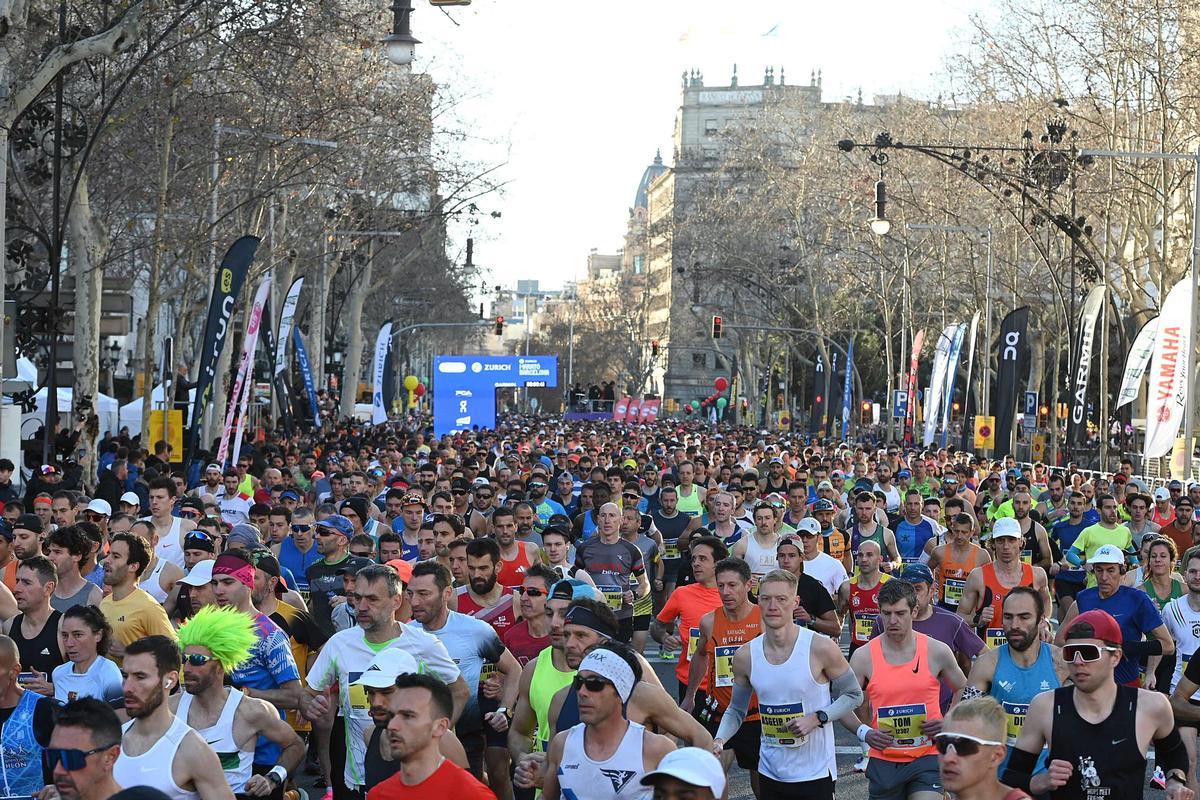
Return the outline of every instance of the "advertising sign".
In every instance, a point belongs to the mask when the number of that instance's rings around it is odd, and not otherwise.
[[[552,388],[557,386],[558,365],[556,356],[435,356],[432,380],[435,436],[475,428],[494,428],[496,423],[496,389],[509,387]]]

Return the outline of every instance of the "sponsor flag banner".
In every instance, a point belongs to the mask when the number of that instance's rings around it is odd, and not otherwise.
[[[204,329],[200,354],[200,361],[195,398],[190,420],[189,453],[193,453],[197,447],[204,413],[211,400],[212,389],[219,357],[227,339],[234,306],[243,286],[260,241],[259,237],[243,236],[234,242],[225,255],[217,270]]]
[[[388,418],[387,408],[384,403],[384,394],[383,389],[385,366],[388,351],[390,346],[392,323],[388,322],[381,326],[376,339],[373,362],[372,417],[372,423],[378,425],[386,423]]]
[[[825,410],[826,374],[826,364],[821,353],[817,352],[814,360],[813,381],[813,398],[811,408],[809,427],[810,434],[817,434],[821,431]]]
[[[960,324],[955,329],[954,337],[950,345],[950,349],[946,371],[945,390],[942,405],[942,431],[941,444],[944,448],[947,444],[948,433],[951,425],[951,415],[956,378],[958,361],[967,327],[967,324]]]
[[[234,432],[234,422],[237,421],[237,435],[232,455],[237,458],[244,429],[245,413],[253,383],[254,359],[260,337],[260,329],[271,286],[271,274],[267,273],[260,282],[247,321],[242,353],[236,380],[231,394],[217,457],[217,463],[225,464],[230,454],[229,446],[231,437]]]
[[[999,363],[996,388],[996,403],[994,409],[995,425],[995,456],[1003,456],[1012,453],[1012,439],[1022,376],[1028,376],[1030,353],[1028,330],[1029,307],[1021,307],[1009,313],[1003,320],[1000,331],[999,350]]]
[[[953,324],[945,327],[941,333],[936,344],[930,380],[930,386],[925,399],[923,445],[927,447],[932,444],[936,436],[938,423],[942,415],[942,405],[944,398],[950,354],[958,324]]]
[[[282,306],[278,329],[277,347],[274,353],[274,374],[278,375],[287,372],[287,350],[291,335],[295,314],[305,278],[301,277],[294,280],[286,295]]]
[[[317,430],[321,428],[321,419],[319,411],[317,394],[314,383],[314,377],[300,328],[296,326],[293,330],[293,337],[295,342],[297,359],[308,398],[314,426]]]
[[[854,364],[853,360],[854,352],[854,337],[851,337],[848,345],[845,369],[843,389],[842,422],[841,439],[846,440],[849,436],[849,429],[853,402],[853,386],[852,379]]]
[[[625,419],[626,422],[631,423],[637,423],[639,418],[641,401],[635,397],[631,397]]]
[[[993,450],[995,447],[995,417],[990,415],[975,415],[975,424],[974,445],[976,449],[981,449]]]
[[[628,396],[623,396],[616,402],[613,413],[613,417],[614,421],[624,421],[625,417],[627,413],[631,398]]]
[[[964,388],[963,422],[961,448],[969,451],[968,438],[969,434],[966,422],[974,412],[974,406],[973,399],[975,395],[972,385],[973,369],[977,335],[981,313],[978,309],[973,316],[969,327],[968,340],[968,354]],[[990,352],[990,343],[985,348],[985,352]]]
[[[1077,447],[1085,444],[1087,437],[1087,420],[1088,390],[1095,339],[1096,324],[1105,298],[1105,286],[1101,284],[1091,288],[1085,300],[1080,319],[1080,334],[1075,356],[1076,370],[1073,384],[1067,439],[1069,444]]]
[[[1162,306],[1150,367],[1144,454],[1147,458],[1159,458],[1170,452],[1184,417],[1188,394],[1190,376],[1192,303],[1196,302],[1192,296],[1190,273],[1172,288]]]
[[[908,403],[906,414],[904,435],[907,439],[909,429],[915,429],[916,409],[917,376],[919,364],[919,357],[924,341],[924,329],[918,331],[913,339],[910,360],[907,391]]]
[[[644,402],[642,406],[641,416],[643,421],[652,422],[657,419],[659,412],[661,403],[661,399],[652,399]]]
[[[1143,379],[1153,351],[1160,318],[1156,317],[1146,323],[1138,333],[1127,356],[1120,391],[1115,408],[1120,408],[1135,401],[1139,395]]]

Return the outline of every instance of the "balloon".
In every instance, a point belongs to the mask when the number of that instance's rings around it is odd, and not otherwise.
[[[723,392],[728,388],[729,384],[728,380],[724,377],[717,377],[714,382],[714,386],[718,392]]]
[[[728,399],[722,396],[717,399],[716,404],[718,408],[722,410],[726,407],[728,403]]]
[[[413,389],[413,393],[418,397],[421,397],[425,395],[427,390],[425,385],[420,383]]]
[[[696,400],[693,400],[691,404],[691,408],[694,410],[698,410],[700,407],[700,401]]]
[[[409,375],[404,378],[403,385],[405,389],[411,392],[415,390],[416,386],[420,383],[415,375]]]
[[[684,407],[684,409],[686,414],[690,415],[693,413],[693,409],[691,405],[688,405]]]

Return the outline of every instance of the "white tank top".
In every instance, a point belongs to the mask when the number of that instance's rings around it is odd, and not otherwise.
[[[765,548],[757,542],[755,534],[751,533],[747,538],[747,545],[745,553],[745,559],[750,568],[753,576],[760,578],[773,570],[778,569],[777,552],[776,547]]]
[[[806,628],[797,628],[798,635],[791,654],[782,665],[774,665],[768,662],[763,649],[763,635],[750,640],[751,664],[751,684],[758,698],[762,732],[760,746],[760,772],[773,780],[784,782],[801,782],[837,776],[833,727],[835,721],[831,719],[823,728],[817,728],[805,737],[799,737],[786,729],[786,721],[800,715],[810,715],[829,706],[832,699],[828,683],[818,683],[812,675],[810,660],[811,643],[816,634]]]
[[[252,775],[253,761],[255,752],[253,747],[247,751],[239,749],[234,734],[234,719],[244,695],[240,690],[231,688],[226,702],[218,719],[214,725],[205,729],[193,728],[216,753],[232,790],[235,794],[243,792],[246,783]],[[187,720],[193,695],[185,691],[181,696],[177,711],[178,718]]]
[[[641,786],[640,781],[644,773],[643,743],[644,727],[631,721],[618,749],[610,758],[602,762],[596,762],[587,756],[584,745],[585,723],[577,724],[568,731],[558,775],[562,795],[580,800],[649,800],[652,796],[652,788]]]
[[[167,534],[160,536],[159,541],[155,548],[156,555],[161,559],[172,562],[184,569],[183,538],[181,529],[182,518],[174,518]]]
[[[128,756],[123,747],[113,767],[113,778],[117,784],[123,787],[150,786],[163,792],[172,800],[199,800],[199,793],[192,791],[185,791],[176,784],[173,778],[173,763],[181,742],[190,729],[181,717],[176,716],[170,728],[148,751],[138,756]],[[131,720],[122,727],[123,732],[127,732],[137,720]]]
[[[161,556],[157,556],[155,567],[151,572],[143,581],[139,582],[139,587],[148,593],[160,604],[165,603],[169,594],[161,588],[160,575],[163,568],[167,562]]]

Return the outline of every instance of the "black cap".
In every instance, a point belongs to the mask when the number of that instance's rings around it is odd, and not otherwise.
[[[214,537],[203,531],[191,531],[184,535],[183,550],[200,550],[211,553],[216,553],[216,541]]]
[[[457,477],[452,480],[451,485],[451,490],[460,490],[469,492],[472,488],[471,482],[462,477]]]
[[[25,529],[40,534],[44,531],[41,519],[34,514],[22,514],[11,527],[14,529]]]
[[[197,497],[186,497],[179,504],[180,508],[190,508],[196,510],[203,516],[205,513],[205,508],[203,503]]]

